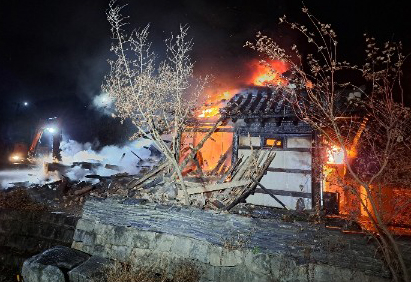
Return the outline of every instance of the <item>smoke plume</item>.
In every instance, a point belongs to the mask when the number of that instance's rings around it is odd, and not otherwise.
[[[46,156],[38,159],[36,165],[30,169],[0,171],[0,182],[1,188],[6,188],[14,186],[16,182],[21,185],[28,186],[32,184],[43,184],[60,180],[62,175],[66,176],[72,181],[91,181],[85,176],[92,175],[108,176],[119,173],[138,174],[142,167],[151,167],[157,163],[162,156],[154,146],[153,142],[147,139],[139,139],[120,146],[110,145],[97,150],[93,149],[92,143],[80,143],[73,140],[63,141],[60,146],[62,158],[61,164],[66,168],[62,172],[47,172],[44,164],[52,162],[52,156]]]

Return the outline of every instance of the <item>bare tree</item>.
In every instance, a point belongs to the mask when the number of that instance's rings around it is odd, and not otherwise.
[[[185,127],[186,121],[192,114],[197,104],[197,99],[204,88],[208,78],[200,79],[195,79],[193,72],[194,65],[190,57],[190,52],[193,46],[192,40],[187,38],[188,26],[180,26],[179,33],[165,40],[167,59],[156,65],[157,57],[151,47],[151,43],[148,38],[149,34],[149,24],[142,29],[134,30],[128,35],[125,30],[127,17],[122,16],[121,12],[124,7],[116,5],[116,1],[111,1],[107,13],[107,18],[111,26],[112,37],[114,42],[111,49],[115,56],[115,60],[109,60],[111,69],[103,84],[103,89],[114,99],[118,117],[122,119],[130,119],[137,129],[132,139],[143,136],[153,141],[163,153],[172,166],[184,191],[186,204],[188,204],[188,196],[178,161],[178,152],[181,134]],[[167,135],[171,138],[171,143],[166,142],[163,137]]]
[[[384,218],[384,212],[379,204],[382,194],[378,192],[382,185],[389,185],[387,175],[392,175],[395,161],[401,159],[398,154],[408,149],[410,140],[408,126],[410,119],[410,109],[404,106],[401,85],[401,68],[405,58],[401,52],[401,43],[386,42],[383,46],[377,46],[374,38],[366,37],[366,62],[360,67],[341,60],[337,53],[337,36],[331,25],[322,23],[304,7],[303,12],[308,18],[310,28],[298,23],[290,22],[285,16],[280,19],[280,23],[285,23],[292,29],[298,30],[307,40],[313,51],[305,56],[295,44],[287,51],[274,40],[259,33],[254,43],[249,42],[245,44],[270,59],[279,59],[288,63],[292,74],[288,79],[289,83],[281,86],[286,99],[290,102],[299,118],[313,127],[322,136],[324,143],[341,148],[349,177],[338,177],[339,184],[353,193],[370,220],[385,259],[395,281],[409,281],[409,275],[397,243]],[[352,82],[352,78],[360,79],[367,86],[365,89]],[[410,187],[411,182],[406,181],[406,186]]]

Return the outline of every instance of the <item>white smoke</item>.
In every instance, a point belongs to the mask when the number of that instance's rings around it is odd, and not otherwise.
[[[128,143],[121,147],[112,145],[103,147],[101,150],[93,150],[91,143],[82,144],[73,140],[63,141],[60,146],[62,159],[61,165],[67,166],[63,174],[73,181],[92,181],[85,176],[92,174],[96,174],[102,176],[108,176],[119,173],[138,174],[142,167],[146,166],[151,167],[157,163],[159,159],[159,155],[153,155],[150,146],[154,146],[152,141],[143,138]],[[31,184],[43,184],[59,180],[61,176],[58,172],[46,172],[44,164],[53,162],[51,156],[47,156],[38,160],[36,165],[33,169],[14,170],[0,171],[0,181],[1,187],[5,188],[13,186],[15,182]],[[86,163],[86,168],[81,165]]]
[[[94,108],[95,108],[103,113],[108,115],[112,115],[114,111],[114,100],[108,95],[109,94],[104,92],[94,97],[92,103]]]
[[[27,186],[33,184],[43,184],[60,180],[60,175],[56,172],[51,172],[47,173],[43,165],[40,164],[30,169],[8,170],[0,171],[0,188],[8,188],[14,185],[14,183],[19,183],[23,186]]]
[[[101,176],[108,176],[120,172],[125,172],[131,174],[137,174],[144,165],[150,166],[156,162],[156,158],[154,156],[150,161],[149,159],[151,152],[149,148],[153,143],[152,141],[145,139],[139,139],[120,147],[112,145],[103,147],[102,149],[97,152],[93,150],[89,144],[81,144],[72,140],[66,142],[62,142],[61,147],[62,163],[68,165],[80,162],[85,162],[99,164],[96,168],[92,170],[92,174],[97,174]],[[91,173],[84,169],[81,170],[79,166],[74,168],[66,174],[71,180],[82,179],[86,175]],[[106,165],[117,166],[114,170],[106,167]]]

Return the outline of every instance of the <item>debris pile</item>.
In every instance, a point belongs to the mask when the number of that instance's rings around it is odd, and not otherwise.
[[[266,189],[260,182],[270,164],[274,159],[276,154],[271,150],[253,150],[250,156],[241,156],[232,166],[225,170],[215,170],[220,171],[219,175],[217,172],[206,174],[200,173],[196,170],[192,170],[191,174],[187,174],[184,180],[189,198],[190,205],[208,209],[220,209],[229,210],[239,203],[244,202],[247,197],[254,192],[257,186]],[[140,178],[136,178],[126,185],[129,190],[129,194],[136,198],[141,198],[156,202],[183,202],[184,198],[184,192],[179,181],[173,177],[169,170],[170,165],[166,161],[161,164]],[[285,207],[275,196],[270,194],[274,198]]]
[[[159,150],[152,145],[146,148],[151,152],[148,157],[142,158],[132,151],[136,158],[135,165],[137,173],[133,174],[126,172],[120,165],[100,162],[75,161],[69,166],[58,163],[49,163],[45,170],[49,172],[58,173],[61,180],[45,184],[25,184],[32,198],[40,202],[59,209],[72,212],[80,211],[85,198],[90,196],[99,198],[116,197],[139,199],[149,202],[175,204],[185,203],[204,209],[230,210],[238,204],[244,202],[248,196],[254,193],[257,186],[264,190],[286,209],[285,205],[274,195],[263,186],[260,182],[276,155],[272,149],[251,149],[249,156],[241,156],[229,166],[225,165],[231,148],[221,155],[220,159],[212,170],[203,172],[197,157],[197,153],[205,142],[222,123],[219,119],[195,148],[191,148],[191,152],[179,164],[184,179],[179,178],[170,160],[164,157]],[[14,186],[24,186],[22,182]],[[125,157],[123,152],[123,156],[117,156],[121,159]]]
[[[179,180],[174,174],[170,164],[167,160],[162,160],[156,164],[151,164],[152,170],[148,165],[140,170],[140,174],[132,175],[125,173],[117,173],[110,176],[103,176],[95,174],[89,174],[85,176],[88,181],[73,181],[63,175],[59,181],[41,185],[31,185],[27,191],[37,201],[53,207],[75,213],[81,210],[82,203],[90,196],[99,198],[116,197],[139,199],[150,202],[176,204],[182,203],[184,199],[184,193]],[[252,150],[250,156],[242,156],[230,167],[217,173],[202,174],[198,176],[194,171],[184,177],[184,182],[186,186],[190,205],[196,206],[200,208],[211,209],[229,210],[239,203],[244,202],[248,195],[252,194],[257,186],[266,189],[259,182],[264,175],[269,165],[275,157],[275,152],[271,150]],[[98,166],[98,163],[81,162],[72,165],[92,172],[94,166]],[[106,168],[117,170],[115,166],[106,165]],[[281,202],[272,195],[277,201]]]

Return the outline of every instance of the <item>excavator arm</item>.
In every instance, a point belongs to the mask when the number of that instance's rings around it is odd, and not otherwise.
[[[53,118],[41,123],[38,128],[30,146],[28,153],[28,158],[33,160],[36,154],[36,149],[39,142],[45,130],[48,129],[53,135],[52,148],[52,152],[53,160],[59,162],[57,161],[61,161],[61,159],[60,148],[59,148],[62,137],[61,134],[60,124],[58,119],[57,118]],[[50,130],[53,129],[53,131]]]
[[[28,152],[28,156],[29,158],[33,158],[35,154],[36,148],[38,144],[38,143],[42,136],[45,128],[42,125],[37,131],[33,139]]]

